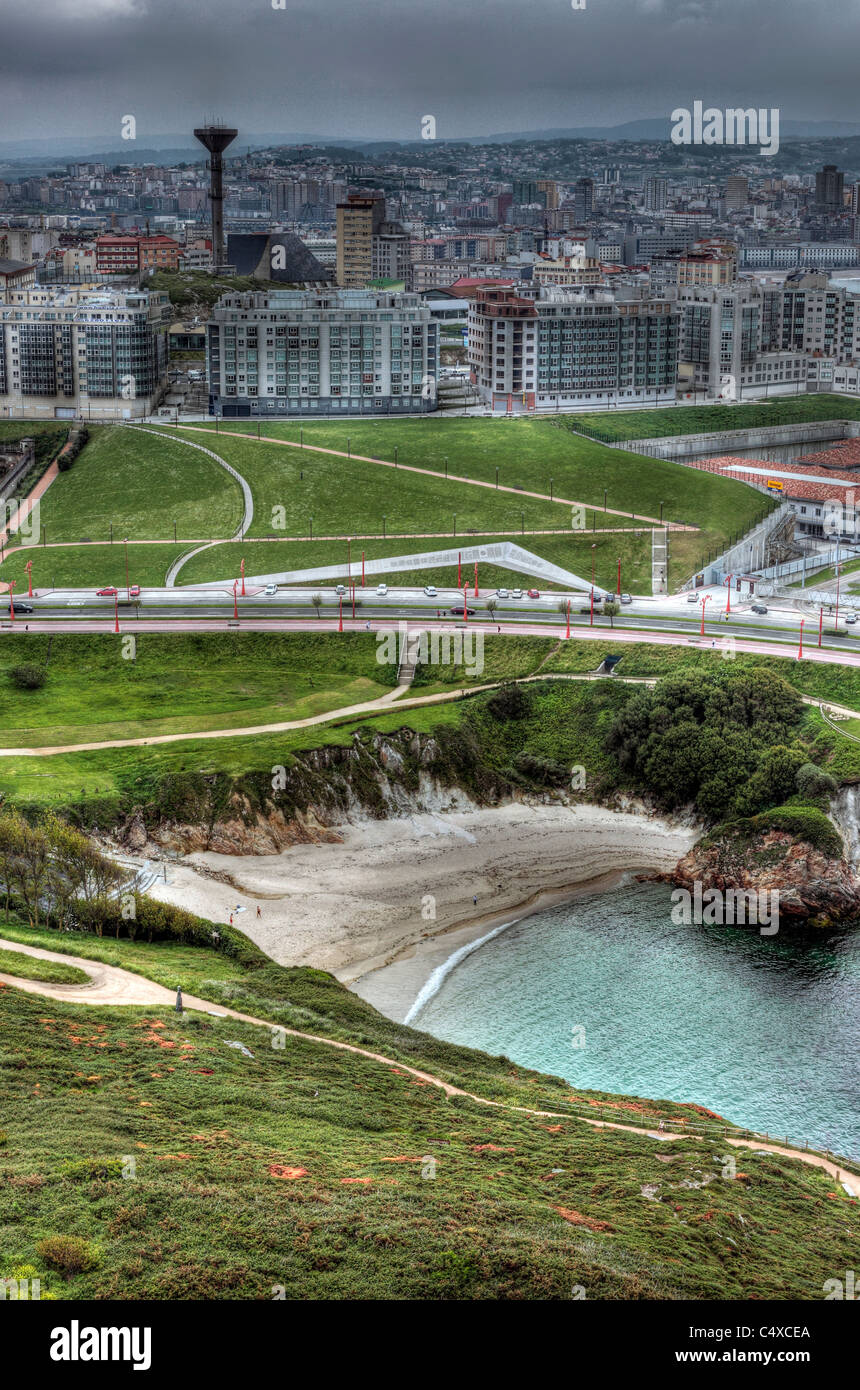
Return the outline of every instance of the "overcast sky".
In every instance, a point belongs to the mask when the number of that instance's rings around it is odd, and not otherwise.
[[[273,0],[198,0],[0,0],[0,141],[56,135],[119,135],[122,116],[135,115],[138,138],[189,129],[205,115],[218,114],[248,136],[265,130],[415,139],[423,114],[435,115],[439,137],[618,122],[667,114],[698,99],[715,105],[779,106],[783,119],[857,120],[857,55],[860,50],[860,0],[586,0],[586,10],[574,10],[569,0]]]

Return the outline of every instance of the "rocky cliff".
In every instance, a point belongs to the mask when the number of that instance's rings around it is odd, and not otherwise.
[[[818,823],[806,839],[801,824],[793,827],[787,817],[784,828],[768,822],[765,816],[719,828],[705,837],[681,859],[667,880],[693,894],[698,883],[701,893],[739,891],[778,895],[780,918],[806,921],[813,926],[827,926],[839,921],[860,916],[860,879],[845,854],[839,837],[831,825],[832,841]]]

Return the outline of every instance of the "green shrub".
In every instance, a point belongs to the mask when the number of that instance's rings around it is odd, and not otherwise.
[[[99,1262],[98,1252],[92,1244],[79,1236],[57,1235],[45,1238],[37,1243],[36,1248],[38,1254],[47,1264],[57,1269],[68,1279],[74,1275],[94,1268]]]
[[[813,801],[828,800],[838,791],[838,784],[833,777],[815,764],[810,762],[805,762],[798,770],[795,781],[798,793],[804,798]]]
[[[41,688],[46,683],[47,675],[45,668],[31,663],[22,663],[10,669],[10,676],[14,684],[21,689],[33,690]]]
[[[493,717],[502,722],[527,718],[531,712],[532,706],[531,693],[519,685],[510,683],[502,686],[487,701],[487,707]]]

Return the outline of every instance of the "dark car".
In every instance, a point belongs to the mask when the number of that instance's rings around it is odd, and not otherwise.
[[[767,607],[764,605],[759,603],[751,604],[751,612],[758,615],[766,615],[768,611]]]
[[[450,611],[453,616],[464,617],[464,610],[463,606],[454,606]],[[471,608],[465,608],[465,616],[474,616],[475,610]]]
[[[16,601],[8,606],[10,614],[32,614],[34,610],[32,606],[28,604]]]

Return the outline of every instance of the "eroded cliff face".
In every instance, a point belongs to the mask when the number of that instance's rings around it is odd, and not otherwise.
[[[723,893],[733,890],[755,891],[760,894],[778,892],[780,918],[808,921],[809,925],[825,927],[839,921],[860,916],[860,880],[846,857],[832,858],[810,844],[782,831],[769,829],[747,839],[729,833],[724,837],[707,837],[684,856],[666,879],[693,894],[697,882],[704,892],[716,889]]]
[[[173,815],[154,805],[138,805],[114,834],[126,849],[140,851],[150,844],[184,853],[207,850],[229,854],[256,855],[275,854],[292,845],[341,841],[338,826],[370,819],[381,819],[417,813],[466,810],[499,803],[514,791],[505,780],[481,767],[476,750],[467,745],[443,748],[435,738],[406,729],[365,739],[357,735],[349,745],[329,745],[297,754],[288,766],[276,765],[267,774],[231,779],[224,774],[187,778],[172,800]]]

